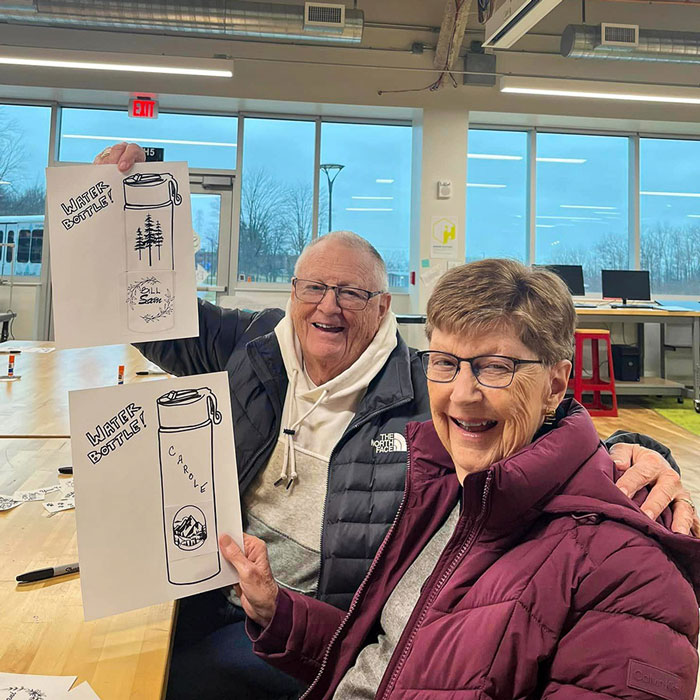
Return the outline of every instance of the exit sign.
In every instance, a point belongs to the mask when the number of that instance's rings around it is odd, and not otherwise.
[[[158,104],[157,100],[139,97],[134,97],[129,100],[129,116],[137,118],[148,118],[153,119],[158,117]]]

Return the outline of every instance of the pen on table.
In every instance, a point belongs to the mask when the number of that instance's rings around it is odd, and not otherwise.
[[[76,573],[79,571],[79,565],[77,562],[72,564],[62,565],[36,570],[17,575],[15,580],[19,583],[28,583],[53,578],[58,576]]]
[[[58,467],[58,472],[61,474],[73,474],[73,467],[71,466],[60,466],[62,467]]]
[[[164,375],[168,373],[163,370],[142,370],[135,373],[137,376],[156,375]]]
[[[124,369],[125,369],[124,365],[119,365],[118,370],[118,384],[120,385],[124,383]]]
[[[0,352],[2,354],[13,354],[11,355],[21,354],[22,351],[19,349],[2,349]]]

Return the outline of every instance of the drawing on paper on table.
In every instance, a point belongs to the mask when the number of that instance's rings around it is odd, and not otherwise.
[[[8,691],[8,694],[2,696],[2,700],[46,700],[47,696],[43,691],[32,688],[27,688],[23,686],[15,686],[3,690],[3,692]]]

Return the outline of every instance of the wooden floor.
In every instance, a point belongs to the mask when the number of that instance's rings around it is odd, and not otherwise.
[[[695,503],[700,504],[700,438],[669,421],[652,410],[644,408],[620,408],[618,418],[595,418],[594,422],[601,437],[605,438],[617,430],[625,430],[647,434],[670,448],[681,469],[683,482],[691,492]]]

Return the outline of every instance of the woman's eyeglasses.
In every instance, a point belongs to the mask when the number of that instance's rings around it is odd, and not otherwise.
[[[478,383],[487,388],[507,388],[512,383],[514,375],[519,365],[532,364],[544,364],[540,360],[526,360],[499,355],[485,355],[468,358],[462,358],[450,353],[429,350],[418,352],[423,370],[428,380],[439,383],[447,383],[452,382],[460,371],[461,363],[468,362],[472,372]]]

